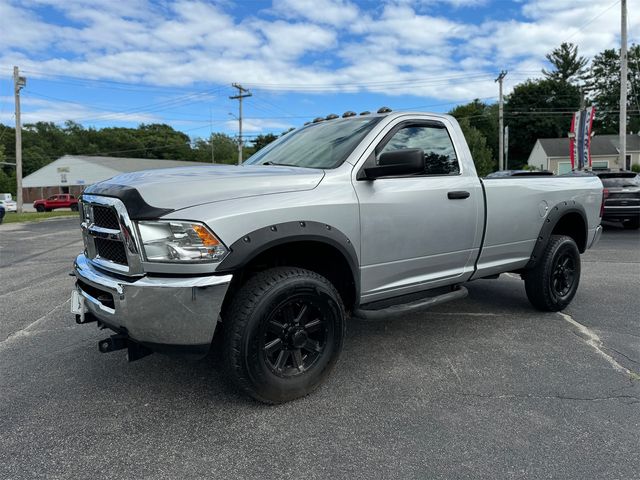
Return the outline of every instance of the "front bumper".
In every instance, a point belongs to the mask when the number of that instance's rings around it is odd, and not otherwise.
[[[167,277],[143,277],[138,279],[124,280],[109,275],[94,267],[82,253],[75,259],[74,268],[78,292],[84,299],[86,310],[106,326],[118,332],[126,334],[130,339],[156,350],[175,351],[183,351],[187,353],[199,353],[208,351],[216,328],[225,295],[233,275],[171,278]]]

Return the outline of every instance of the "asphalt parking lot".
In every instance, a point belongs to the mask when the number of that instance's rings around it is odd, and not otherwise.
[[[584,256],[581,286],[573,303],[563,314],[539,314],[528,305],[521,280],[510,276],[470,283],[468,298],[424,313],[384,322],[351,321],[344,353],[328,383],[306,399],[275,407],[260,405],[238,394],[224,380],[217,354],[199,361],[156,355],[128,364],[124,353],[99,354],[96,342],[108,335],[92,325],[77,326],[69,310],[71,260],[82,247],[76,219],[0,227],[0,479],[66,478],[577,478],[640,478],[640,233],[614,228],[607,229],[599,245]]]

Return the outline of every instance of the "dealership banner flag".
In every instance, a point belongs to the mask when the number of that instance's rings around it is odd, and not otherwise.
[[[593,121],[595,114],[595,107],[589,107],[586,109],[575,113],[572,119],[570,139],[570,157],[572,170],[583,170],[586,166],[591,167],[592,164],[590,151],[591,143],[591,136]]]

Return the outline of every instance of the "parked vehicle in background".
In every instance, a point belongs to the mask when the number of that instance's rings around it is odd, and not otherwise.
[[[78,211],[78,199],[74,195],[66,194],[58,194],[50,196],[46,199],[41,199],[34,201],[33,206],[38,212],[47,212],[61,208],[69,208],[74,211]]]
[[[17,206],[16,202],[12,199],[12,194],[10,193],[0,193],[0,205],[1,205],[5,208],[5,212],[13,212],[17,211]]]
[[[636,229],[640,228],[640,175],[630,171],[608,171],[606,172],[595,172],[602,182],[605,190],[606,199],[604,205],[603,221],[622,222],[624,228],[631,229]]]
[[[422,113],[390,113],[382,108],[377,115],[334,114],[280,137],[239,166],[199,166],[124,174],[90,186],[81,196],[80,218],[85,250],[76,257],[74,268],[76,281],[71,304],[78,323],[96,322],[117,332],[97,344],[103,353],[127,348],[130,361],[155,351],[207,354],[215,334],[223,334],[222,346],[230,377],[244,392],[265,403],[279,403],[306,395],[320,385],[335,364],[342,349],[349,315],[369,320],[387,319],[467,296],[466,282],[510,272],[523,276],[527,296],[534,307],[546,311],[561,311],[572,301],[580,281],[580,254],[599,241],[603,185],[597,177],[543,177],[533,174],[480,180],[461,128],[452,116]]]
[[[0,199],[0,203],[4,208],[6,212],[16,212],[17,210],[17,204],[15,201],[11,200],[4,200]]]

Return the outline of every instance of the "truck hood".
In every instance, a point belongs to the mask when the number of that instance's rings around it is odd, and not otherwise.
[[[319,169],[279,166],[254,166],[204,165],[142,171],[122,174],[88,187],[84,192],[88,194],[120,197],[119,192],[136,190],[146,204],[161,209],[177,210],[201,204],[252,196],[308,190],[315,188],[323,178],[325,172]]]

